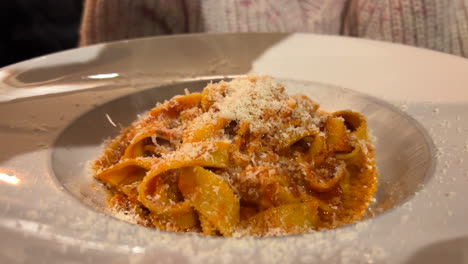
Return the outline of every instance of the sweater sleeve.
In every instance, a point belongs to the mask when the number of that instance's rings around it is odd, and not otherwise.
[[[99,43],[140,37],[191,32],[198,32],[201,30],[200,15],[200,0],[109,0],[85,0],[81,27],[80,32],[80,46],[89,45]]]
[[[351,0],[344,23],[344,32],[346,35],[406,44],[431,49],[462,56],[468,56],[468,5],[465,0],[381,0],[377,1],[371,0]]]

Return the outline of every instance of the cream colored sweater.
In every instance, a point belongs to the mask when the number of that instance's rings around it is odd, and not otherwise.
[[[308,32],[324,34],[344,35],[381,40],[423,47],[462,56],[468,56],[468,0],[86,0],[81,29],[81,46],[123,39],[166,34],[177,34],[195,32]]]

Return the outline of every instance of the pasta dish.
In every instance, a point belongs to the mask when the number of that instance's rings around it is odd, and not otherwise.
[[[304,95],[289,96],[282,85],[269,76],[247,76],[227,82],[209,83],[201,93],[186,93],[159,104],[109,142],[101,155],[93,164],[94,176],[106,186],[110,192],[109,205],[127,214],[135,215],[134,222],[146,226],[168,231],[185,232],[197,232],[212,236],[272,236],[307,232],[338,227],[359,220],[364,214],[376,191],[377,177],[372,145],[369,139],[365,117],[359,113],[348,110],[329,113],[319,109],[319,105]]]

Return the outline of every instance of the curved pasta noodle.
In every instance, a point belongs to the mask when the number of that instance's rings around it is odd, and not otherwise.
[[[333,164],[327,164],[324,166],[319,166],[320,169],[313,169],[309,164],[303,164],[305,180],[308,184],[310,188],[316,191],[320,192],[324,192],[328,191],[334,187],[343,177],[346,173],[346,167],[345,162],[339,160],[335,160]]]
[[[152,117],[163,115],[167,115],[170,117],[176,116],[180,112],[185,109],[197,106],[201,103],[201,99],[202,95],[199,93],[193,93],[188,95],[182,96],[176,96],[171,100],[165,103],[158,106],[150,111],[148,115]]]
[[[345,161],[349,165],[347,166],[362,167],[366,162],[366,157],[370,157],[369,153],[364,153],[367,148],[368,142],[367,128],[367,124],[366,120],[363,115],[359,113],[351,111],[339,111],[334,113],[334,116],[342,117],[349,128],[349,137],[352,142],[353,146],[352,151],[343,152],[336,155],[337,158]]]
[[[283,232],[290,234],[295,234],[304,232],[316,226],[318,202],[316,201],[309,201],[302,203],[294,203],[270,208],[250,218],[248,224],[250,234],[260,236],[266,235],[271,230],[279,229]]]
[[[285,204],[302,202],[303,194],[299,192],[292,193],[291,188],[291,183],[285,176],[280,173],[272,166],[256,166],[245,170],[241,173],[241,177],[246,177],[246,175],[255,175],[259,181],[256,187],[258,191],[255,196],[243,195],[245,201],[251,204],[255,204],[260,210]],[[248,181],[240,185],[240,192],[249,192],[249,185],[252,183]]]
[[[196,124],[192,127],[188,127],[184,135],[183,140],[185,142],[197,142],[204,141],[215,136],[217,133],[221,133],[221,129],[225,127],[227,123],[227,119],[223,118],[219,118],[202,124],[203,125]]]
[[[327,132],[326,144],[329,151],[334,152],[343,152],[350,151],[351,147],[349,139],[346,135],[347,133],[345,125],[345,121],[341,118],[329,117],[326,122],[325,129]]]
[[[194,143],[190,144],[192,153],[178,152],[155,165],[142,181],[138,188],[139,194],[139,201],[146,207],[153,211],[159,212],[168,210],[167,203],[160,203],[152,198],[158,185],[162,184],[161,178],[161,174],[170,170],[178,169],[186,167],[204,166],[209,167],[227,167],[229,162],[228,153],[229,144],[222,142],[206,143],[208,142],[203,142],[199,143]]]
[[[153,160],[148,158],[142,158],[140,159],[132,159],[126,160],[115,165],[109,168],[103,170],[97,173],[95,177],[102,181],[114,187],[121,185],[129,184],[138,180],[142,180],[146,173],[148,171],[152,168]]]
[[[180,168],[198,166],[223,167],[227,166],[228,159],[227,154],[228,145],[222,142],[208,143],[204,143],[192,144],[192,148],[198,151],[193,154],[182,154],[176,153],[172,156],[158,163],[148,172],[146,176],[140,184],[138,188],[138,200],[147,208],[154,213],[154,218],[160,227],[169,223],[173,224],[170,228],[177,230],[183,230],[188,229],[194,226],[198,223],[197,217],[189,202],[185,201],[175,201],[170,198],[169,189],[161,177],[163,173]]]
[[[215,174],[207,170],[200,167],[188,167],[182,169],[180,174],[179,185],[184,196],[197,210],[206,220],[225,236],[231,236],[235,229],[239,221],[239,202],[226,181]]]
[[[160,138],[166,140],[178,140],[181,136],[175,133],[170,130],[162,128],[159,126],[152,126],[145,128],[134,137],[131,142],[127,147],[121,159],[131,159],[145,156],[145,150],[149,150],[154,153],[156,150],[156,146],[149,144],[145,144],[145,140],[150,139],[152,144],[158,144],[154,139]],[[159,146],[158,151],[166,154],[169,150],[162,150]],[[154,146],[149,148],[146,146]]]
[[[338,111],[333,113],[334,116],[343,118],[349,128],[352,135],[354,135],[358,138],[363,140],[367,140],[368,139],[367,130],[367,122],[364,116],[360,113],[348,110],[344,110],[342,111]]]
[[[129,142],[134,135],[136,131],[133,127],[128,127],[122,131],[120,135],[115,138],[108,143],[100,158],[95,161],[92,168],[96,171],[100,171],[118,163],[121,158],[127,147]]]

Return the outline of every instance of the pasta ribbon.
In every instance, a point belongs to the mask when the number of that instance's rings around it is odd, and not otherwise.
[[[238,129],[236,134],[233,139],[233,144],[231,144],[231,157],[234,163],[239,166],[244,167],[250,162],[250,157],[248,154],[244,153],[248,142],[249,134],[249,128],[250,124],[247,122],[241,122]]]
[[[185,144],[185,148],[189,149],[190,153],[181,151],[182,150],[176,151],[173,155],[163,159],[152,168],[144,178],[139,186],[139,201],[149,209],[152,211],[161,212],[167,210],[166,204],[160,204],[152,198],[158,185],[162,184],[161,174],[168,171],[185,167],[191,167],[200,166],[224,168],[228,166],[229,158],[228,150],[229,148],[229,144],[224,142],[202,142],[198,143],[189,143]],[[185,151],[184,145],[180,148]]]
[[[162,177],[164,173],[169,173],[174,170],[185,167],[201,166],[218,167],[226,167],[229,159],[228,154],[228,144],[223,142],[217,142],[211,143],[204,142],[200,143],[188,143],[180,150],[173,155],[163,159],[152,168],[143,179],[138,188],[138,200],[152,212],[157,226],[168,226],[164,223],[171,223],[170,229],[182,230],[190,228],[198,223],[197,217],[190,204],[185,201],[179,201],[176,199],[171,199],[171,186],[164,182]],[[184,150],[189,150],[193,153],[179,153]]]
[[[131,142],[127,147],[124,154],[121,159],[131,159],[144,156],[145,152],[145,147],[150,145],[144,141],[152,142],[150,144],[159,143],[151,141],[151,138],[161,138],[165,140],[177,140],[181,136],[174,132],[159,125],[152,125],[154,126],[149,126],[144,129],[133,138]],[[156,151],[158,150],[164,154],[168,152],[168,150],[164,150],[161,146],[156,146],[151,150]]]
[[[120,135],[119,135],[111,141],[108,144],[101,157],[94,162],[93,167],[94,171],[100,171],[105,168],[107,168],[118,163],[121,157],[126,150],[128,143],[137,131],[133,127],[129,127],[122,130]]]
[[[149,158],[141,158],[139,159],[131,159],[123,161],[113,166],[103,170],[97,173],[95,177],[102,181],[109,184],[114,187],[119,186],[127,185],[137,181],[142,180],[146,173],[148,171],[152,168],[153,160]]]
[[[169,101],[156,107],[149,112],[149,116],[172,115],[186,109],[200,105],[201,99],[201,93],[192,93],[187,95],[181,96],[176,96]]]
[[[254,178],[240,183],[239,191],[246,202],[250,204],[255,204],[262,210],[272,207],[292,203],[296,203],[301,201],[301,195],[292,193],[289,189],[290,185],[291,185],[287,178],[282,174],[275,170],[273,166],[268,167],[264,166],[257,166],[244,170],[241,174],[241,178]],[[255,192],[251,192],[252,189],[258,190]]]
[[[209,236],[214,236],[217,234],[217,230],[216,228],[204,215],[200,214],[199,217],[200,223],[202,230],[203,234]]]
[[[308,156],[312,158],[315,164],[321,164],[325,159],[327,154],[327,149],[326,140],[325,136],[321,135],[316,135],[318,136],[315,136],[311,145],[308,152]]]
[[[183,138],[183,141],[187,143],[192,142],[197,142],[204,141],[217,135],[219,136],[221,132],[220,130],[225,127],[227,123],[227,119],[223,118],[220,118],[204,123],[201,127],[198,123],[194,126],[187,128]]]
[[[360,113],[348,110],[344,110],[342,111],[338,111],[333,113],[334,116],[343,118],[344,120],[346,125],[351,132],[351,134],[355,135],[358,139],[367,140],[368,140],[367,127],[367,122],[364,116]]]
[[[306,143],[301,141],[308,141],[308,139],[310,139],[314,138],[317,134],[317,132],[316,131],[308,130],[306,131],[301,132],[303,133],[292,133],[289,135],[288,136],[284,143],[285,144],[284,147],[289,148],[293,148],[293,145],[300,143]]]
[[[169,231],[182,232],[189,231],[195,227],[199,224],[198,217],[196,213],[192,208],[188,201],[184,201],[175,204],[171,206],[169,210],[161,212],[152,212],[151,217],[152,215],[153,224],[160,229]]]
[[[329,117],[326,122],[325,129],[327,133],[326,143],[329,151],[333,152],[337,152],[350,151],[352,148],[348,138],[344,119],[341,118]]]
[[[305,177],[305,179],[311,189],[320,192],[324,192],[328,191],[334,187],[343,177],[346,173],[346,163],[340,160],[334,160],[333,162],[327,161],[318,166],[314,169],[311,165],[306,163],[302,163],[303,172]]]
[[[209,83],[203,90],[201,98],[201,106],[204,111],[208,111],[211,106],[216,102],[218,98],[222,97],[227,87],[226,83],[223,81],[219,82],[221,83],[215,84]]]
[[[342,160],[345,161],[348,166],[356,166],[360,167],[360,165],[365,163],[366,157],[362,150],[362,148],[360,144],[356,144],[355,148],[351,152],[347,153],[339,154],[336,155],[337,158]]]
[[[191,203],[195,208],[203,217],[204,221],[205,219],[225,236],[231,236],[237,226],[239,219],[239,211],[240,207],[239,202],[226,181],[215,174],[207,170],[200,167],[190,167],[181,169],[179,183],[179,187],[185,198],[191,201]],[[213,232],[208,229],[207,232]],[[206,228],[207,223],[204,223]]]
[[[279,229],[283,232],[290,234],[295,234],[304,232],[312,229],[316,227],[318,219],[317,218],[317,209],[319,205],[318,201],[314,200],[301,203],[293,203],[271,208],[259,213],[248,220],[248,227],[252,235],[262,236],[275,229]]]
[[[233,142],[233,146],[236,151],[241,151],[242,148],[245,147],[247,137],[249,132],[249,128],[250,124],[247,122],[241,122],[238,130],[234,138]]]

